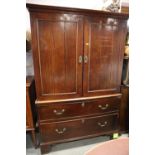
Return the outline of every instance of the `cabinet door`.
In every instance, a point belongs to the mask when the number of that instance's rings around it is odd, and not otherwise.
[[[86,19],[85,21],[84,32],[84,66],[84,83],[83,87],[85,96],[100,95],[115,93],[120,91],[121,77],[122,66],[123,60],[123,56],[125,44],[126,28],[126,21],[110,18],[93,18],[91,19]]]
[[[37,95],[38,99],[55,99],[76,97],[81,96],[82,90],[82,63],[81,59],[83,48],[83,22],[81,17],[79,16],[68,14],[44,13],[31,13],[32,42],[33,55],[34,61],[35,72],[35,76]]]

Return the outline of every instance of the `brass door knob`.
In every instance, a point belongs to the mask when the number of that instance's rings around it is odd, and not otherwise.
[[[79,58],[78,62],[81,63],[82,63],[83,59],[82,56],[79,56]]]
[[[87,63],[88,61],[88,56],[84,56],[84,63]]]

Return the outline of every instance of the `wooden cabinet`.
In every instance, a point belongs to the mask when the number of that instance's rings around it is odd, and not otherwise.
[[[123,58],[125,43],[125,39],[127,31],[127,24],[128,14],[114,13],[93,10],[77,9],[60,7],[36,5],[32,4],[27,4],[30,13],[32,37],[32,46],[34,66],[35,77],[37,97],[36,103],[38,114],[39,124],[41,139],[41,149],[42,153],[47,152],[50,144],[52,144],[95,136],[119,131],[119,112],[121,97],[120,89]]]
[[[121,99],[120,114],[120,129],[122,133],[125,132],[129,132],[129,86],[122,85],[121,88],[122,97]]]
[[[36,147],[37,143],[36,142],[35,127],[36,119],[35,104],[36,95],[35,92],[35,85],[33,76],[27,76],[26,79],[26,131],[30,131],[31,133],[33,142],[35,147]]]

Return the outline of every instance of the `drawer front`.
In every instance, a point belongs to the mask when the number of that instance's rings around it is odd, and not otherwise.
[[[85,106],[86,104],[84,111],[84,113],[89,114],[94,114],[101,113],[101,114],[106,112],[110,112],[119,110],[120,101],[120,97],[113,97],[109,98],[106,98],[98,100],[92,100],[92,101],[90,100],[85,102]]]
[[[52,119],[63,119],[72,117],[85,116],[90,115],[101,114],[107,112],[117,111],[119,109],[120,101],[120,97],[109,97],[111,98],[107,98],[95,100],[79,101],[79,102],[53,103],[43,106],[38,107],[38,111],[39,119],[40,121]]]
[[[81,114],[83,105],[82,102],[72,102],[70,103],[52,103],[46,106],[45,104],[45,106],[41,106],[37,108],[38,110],[39,120],[42,121],[42,120],[57,119],[66,118],[80,115]]]
[[[81,119],[72,120],[68,121],[64,121],[49,123],[44,123],[40,124],[41,140],[43,142],[56,142],[63,141],[71,139],[77,139],[81,137],[84,137],[97,134],[103,134],[103,133],[108,131],[109,132],[115,130],[117,130],[118,126],[118,114],[114,114],[94,117],[90,117]]]

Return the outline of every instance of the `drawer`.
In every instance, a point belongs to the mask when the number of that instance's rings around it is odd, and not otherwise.
[[[112,97],[110,98],[106,98],[98,100],[89,100],[84,102],[85,104],[85,106],[84,113],[89,114],[101,114],[107,112],[111,112],[119,110],[120,102],[120,100],[121,102],[120,97]]]
[[[116,112],[115,114],[98,116],[96,117],[86,117],[82,119],[77,119],[73,120],[56,122],[50,123],[41,123],[40,125],[41,141],[44,142],[52,142],[72,140],[74,139],[74,140],[93,135],[100,135],[105,133],[103,132],[111,132],[118,129],[118,115]]]
[[[72,118],[75,117],[91,115],[100,114],[104,113],[109,112],[117,111],[119,109],[120,101],[120,97],[107,97],[109,98],[105,98],[96,100],[90,100],[75,102],[70,102],[56,103],[52,103],[47,105],[41,106],[38,107],[38,113],[40,122],[41,121],[53,119],[64,119],[72,117]]]

